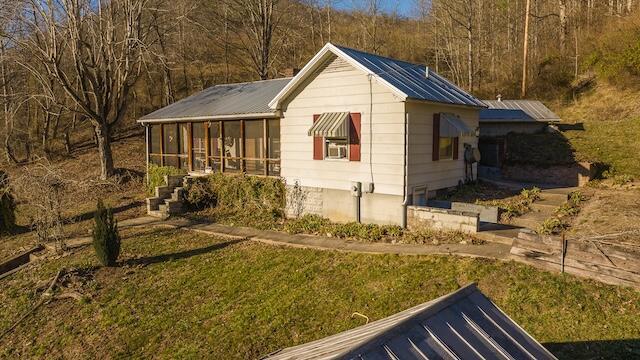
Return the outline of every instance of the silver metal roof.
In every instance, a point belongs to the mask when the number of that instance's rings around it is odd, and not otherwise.
[[[521,110],[503,109],[482,109],[480,112],[479,121],[482,123],[510,123],[514,122],[521,123],[534,123],[542,122],[535,119],[530,116],[525,112]]]
[[[308,136],[335,137],[348,137],[349,133],[349,112],[334,112],[332,113],[324,113],[320,115],[308,132]]]
[[[211,87],[156,111],[141,118],[138,122],[174,121],[200,119],[226,118],[245,115],[251,115],[259,117],[276,116],[276,110],[270,108],[268,104],[287,84],[292,78],[277,79],[243,83],[218,85]]]
[[[380,56],[340,46],[336,46],[338,49],[405,94],[411,99],[430,101],[436,102],[479,107],[486,107],[486,105],[480,100],[463,90],[425,66]]]
[[[562,120],[557,115],[542,103],[542,102],[534,100],[483,100],[483,102],[489,106],[489,109],[500,109],[521,110],[532,118],[537,121],[552,122],[558,122]]]
[[[265,358],[270,360],[297,359],[357,359],[361,360],[376,359],[402,360],[409,359],[556,359],[553,355],[527,333],[478,290],[475,284],[470,284],[460,290],[377,321],[322,339],[298,346],[285,349]]]

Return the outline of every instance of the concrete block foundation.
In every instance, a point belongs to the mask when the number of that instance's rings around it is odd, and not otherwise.
[[[291,218],[308,214],[315,214],[330,219],[331,221],[343,223],[357,221],[356,210],[358,198],[353,196],[350,191],[312,187],[287,185],[287,198],[286,215]],[[402,204],[403,200],[402,196],[372,193],[364,193],[360,199],[360,221],[364,223],[402,225],[403,211]]]

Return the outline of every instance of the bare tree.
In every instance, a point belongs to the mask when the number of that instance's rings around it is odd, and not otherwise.
[[[275,33],[279,28],[283,13],[277,9],[279,5],[279,0],[229,0],[230,7],[235,14],[236,29],[238,32],[241,51],[247,55],[254,70],[261,79],[268,79],[271,68],[276,56],[279,43],[275,41]]]
[[[140,73],[140,67],[147,30],[143,26],[142,14],[147,0],[114,0],[109,2],[85,0],[70,0],[52,1],[29,0],[28,4],[22,13],[21,21],[28,36],[15,38],[16,43],[26,49],[42,66],[45,73],[36,76],[49,77],[60,86],[76,106],[74,108],[90,121],[95,131],[101,165],[101,179],[106,179],[114,174],[114,168],[111,147],[111,132],[114,126],[123,119],[126,113],[129,99],[129,94]],[[36,67],[30,69],[37,71]]]

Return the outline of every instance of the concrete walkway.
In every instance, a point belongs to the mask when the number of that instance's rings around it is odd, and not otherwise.
[[[460,244],[444,244],[440,245],[408,244],[368,243],[329,237],[299,234],[294,235],[276,231],[260,230],[252,228],[232,226],[210,223],[195,222],[182,218],[172,218],[163,221],[155,218],[143,217],[126,222],[127,227],[136,226],[156,226],[187,229],[210,235],[234,239],[246,239],[267,244],[309,249],[326,250],[374,254],[427,255],[454,255],[468,257],[476,257],[498,259],[508,259],[511,246],[506,244],[494,243],[487,243],[482,245]]]

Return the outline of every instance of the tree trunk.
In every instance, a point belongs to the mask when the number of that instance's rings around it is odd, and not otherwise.
[[[560,46],[561,52],[564,53],[566,49],[567,25],[567,11],[566,0],[559,0],[559,10],[560,30],[559,28]]]
[[[17,162],[10,145],[10,141],[13,129],[12,118],[13,116],[9,107],[9,98],[8,79],[5,58],[5,42],[0,40],[0,84],[2,84],[3,106],[5,129],[4,147],[6,160],[10,163],[14,164]]]
[[[98,149],[101,165],[101,172],[100,179],[105,180],[114,175],[115,171],[114,170],[113,159],[112,155],[110,134],[109,130],[108,125],[104,124],[99,125],[95,126],[95,133],[98,145]]]
[[[528,68],[527,70],[528,60],[528,48],[529,26],[529,19],[531,0],[527,0],[526,3],[525,20],[525,24],[523,46],[523,57],[522,76],[521,97],[524,98],[526,97],[527,89],[527,76]]]

